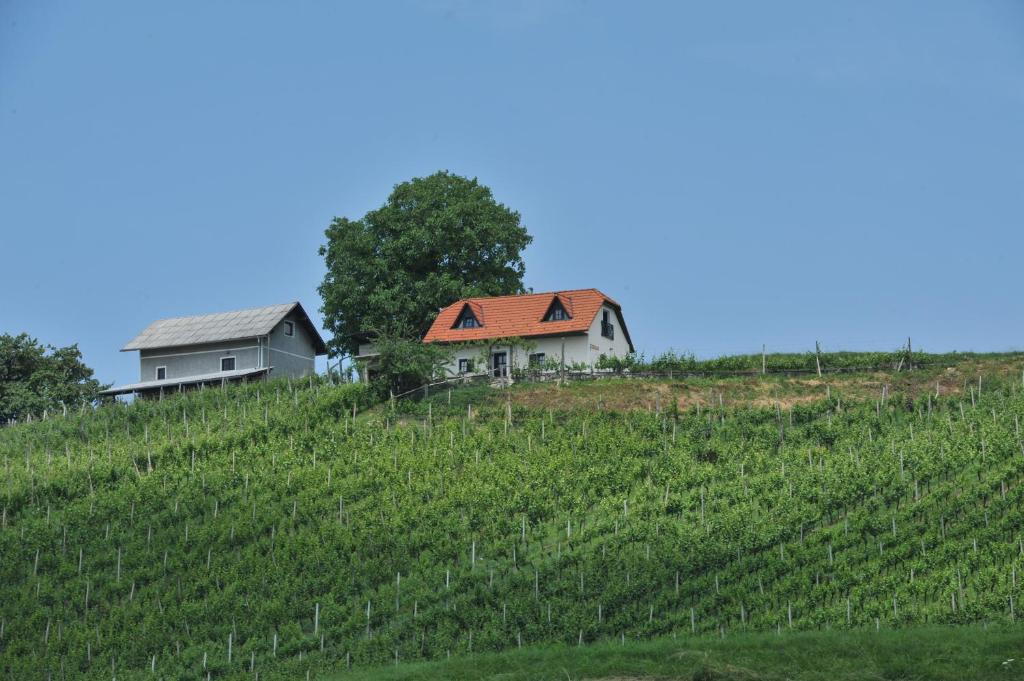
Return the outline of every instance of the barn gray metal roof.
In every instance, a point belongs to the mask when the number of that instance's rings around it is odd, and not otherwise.
[[[194,385],[204,383],[213,383],[224,382],[270,372],[274,367],[266,367],[217,372],[172,379],[146,381],[114,387],[102,391],[98,394],[111,396],[136,392],[143,392],[176,388],[180,386]]]
[[[326,347],[319,333],[298,302],[219,313],[163,319],[152,323],[123,347],[122,351],[139,350],[201,344],[261,336],[270,333],[280,321],[297,308],[304,323],[311,335],[317,354],[325,354]]]

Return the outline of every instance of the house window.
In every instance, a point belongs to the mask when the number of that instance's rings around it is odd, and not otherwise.
[[[294,336],[294,323],[290,321],[284,321],[284,336]]]
[[[529,355],[529,365],[534,368],[540,368],[544,364],[545,358],[545,353],[534,353]]]
[[[156,380],[166,380],[166,366],[156,367]]]
[[[460,374],[465,374],[473,372],[473,359],[461,358],[458,363],[458,370]]]
[[[498,352],[493,354],[493,364],[492,373],[495,378],[500,378],[508,375],[507,366],[507,362],[508,354],[505,352]]]
[[[474,314],[470,307],[467,304],[463,309],[456,321],[454,328],[470,329],[482,326]]]
[[[614,339],[614,326],[610,321],[609,310],[604,310],[603,313],[601,325],[601,335],[606,338],[610,339]]]
[[[235,370],[235,357],[221,357],[221,371],[231,371]]]
[[[543,320],[547,322],[554,321],[561,321],[571,319],[571,318],[562,303],[558,298],[555,298],[548,310]]]

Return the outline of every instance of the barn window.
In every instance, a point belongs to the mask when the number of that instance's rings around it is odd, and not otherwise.
[[[166,366],[156,367],[156,380],[166,380]]]
[[[235,357],[222,357],[221,360],[221,371],[231,371],[235,370]]]
[[[473,371],[473,359],[461,358],[459,360],[459,373],[464,374],[469,373]]]
[[[542,352],[540,353],[534,353],[529,355],[529,363],[530,367],[539,368],[545,363],[546,354]]]
[[[284,321],[284,336],[294,336],[294,323],[290,321]]]

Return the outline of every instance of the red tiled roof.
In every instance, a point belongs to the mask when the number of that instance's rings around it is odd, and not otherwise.
[[[458,343],[501,338],[557,335],[583,333],[588,331],[602,305],[607,303],[617,312],[624,336],[632,347],[622,316],[619,304],[595,288],[554,292],[462,299],[442,309],[424,338],[424,342]],[[557,321],[541,321],[557,296],[569,314],[571,319]],[[460,314],[468,304],[482,326],[474,328],[452,328]]]

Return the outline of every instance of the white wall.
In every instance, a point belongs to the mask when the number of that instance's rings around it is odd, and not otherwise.
[[[527,339],[533,347],[528,349],[521,347],[511,348],[507,345],[498,344],[493,346],[486,344],[462,347],[454,353],[452,362],[446,367],[449,374],[458,375],[459,359],[471,359],[474,363],[473,373],[478,374],[492,369],[492,354],[500,352],[508,353],[508,367],[521,369],[529,366],[529,354],[544,353],[547,360],[561,361],[564,342],[565,362],[567,366],[576,363],[588,363],[588,350],[589,344],[586,336],[581,334],[562,337],[545,337]]]
[[[629,352],[629,345],[615,310],[607,305],[602,305],[595,318],[589,330],[589,356],[588,363],[596,363],[601,355],[621,357],[625,357]],[[609,320],[614,327],[613,332],[614,338],[610,340],[601,335],[601,325],[604,310],[608,312]]]

